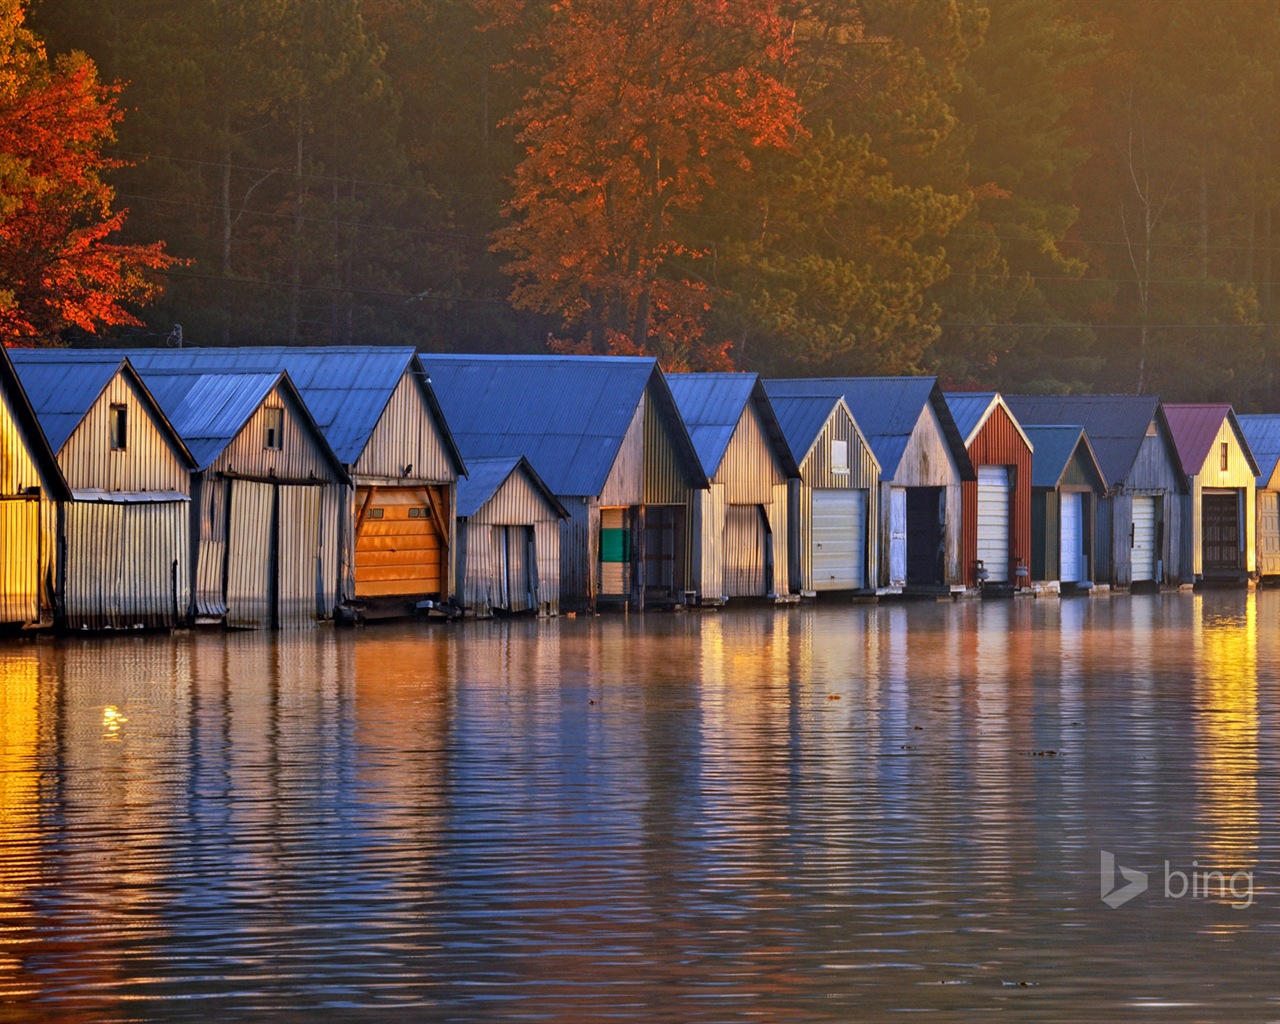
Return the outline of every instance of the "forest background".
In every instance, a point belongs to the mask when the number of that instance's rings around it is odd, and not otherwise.
[[[102,181],[114,191],[112,239],[143,257],[135,271],[164,286],[158,296],[133,283],[131,317],[62,318],[35,340],[115,344],[412,344],[427,350],[651,352],[670,369],[734,366],[773,375],[939,373],[951,387],[1157,392],[1169,399],[1228,400],[1241,411],[1280,408],[1280,0],[314,0],[31,0],[26,25],[56,55],[87,54],[120,115],[104,139]]]

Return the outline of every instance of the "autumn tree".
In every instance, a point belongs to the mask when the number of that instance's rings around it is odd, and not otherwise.
[[[102,155],[121,117],[113,88],[99,82],[94,64],[80,52],[49,59],[41,41],[26,26],[21,0],[0,0],[0,336],[8,343],[33,343],[52,339],[63,328],[74,327],[91,332],[101,327],[138,322],[128,305],[152,300],[161,289],[155,273],[173,264],[160,243],[128,246],[111,240],[125,221],[125,210],[113,211],[114,191],[103,175],[119,163]]]
[[[938,310],[928,291],[949,273],[945,240],[971,204],[971,196],[945,156],[956,122],[950,104],[957,88],[956,71],[968,51],[965,3],[882,3],[875,0],[800,0],[785,7],[794,27],[795,50],[792,71],[808,131],[789,152],[767,160],[757,192],[723,197],[722,270],[734,296],[730,329],[738,350],[752,365],[773,372],[917,372],[924,368],[924,353],[938,335]]]
[[[710,190],[734,188],[750,173],[757,151],[784,149],[798,131],[798,108],[793,92],[780,79],[790,52],[775,2],[725,3],[720,0],[563,0],[549,5],[516,1],[492,5],[504,16],[523,20],[530,30],[526,64],[536,70],[536,80],[511,118],[525,153],[514,174],[514,195],[506,206],[509,223],[496,234],[496,248],[510,257],[507,269],[516,281],[511,300],[519,307],[555,314],[596,352],[647,352],[661,355],[668,365],[711,365],[717,361],[716,346],[704,333],[713,294],[702,266],[711,252],[707,232],[698,219]]]

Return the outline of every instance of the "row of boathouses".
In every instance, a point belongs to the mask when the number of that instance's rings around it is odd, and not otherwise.
[[[567,611],[795,599],[836,591],[866,595],[984,593],[1249,582],[1280,573],[1280,416],[1237,416],[1227,404],[1164,404],[1152,396],[1042,396],[947,392],[931,377],[763,380],[750,373],[667,374],[649,357],[423,355],[408,347],[9,350],[0,362],[0,544],[0,620],[12,627],[111,629],[207,624],[256,629],[381,615]]]

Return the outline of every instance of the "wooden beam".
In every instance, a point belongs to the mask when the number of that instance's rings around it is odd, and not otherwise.
[[[370,487],[367,491],[356,518],[354,530],[354,535],[357,540],[361,533],[369,507],[378,488],[376,487]]]
[[[450,545],[450,534],[445,517],[436,504],[436,496],[432,487],[423,487],[419,489],[425,496],[435,524],[440,533],[442,547],[448,552]]]

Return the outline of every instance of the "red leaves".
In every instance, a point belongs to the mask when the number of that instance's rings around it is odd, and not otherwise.
[[[147,246],[115,245],[106,240],[121,227],[126,213],[110,211],[115,193],[100,175],[119,163],[102,155],[102,147],[114,141],[114,124],[122,117],[115,105],[117,89],[99,83],[93,63],[81,54],[66,55],[51,65],[39,41],[22,26],[23,12],[15,0],[0,3],[0,335],[5,341],[46,339],[68,325],[91,331],[103,325],[138,323],[122,303],[146,301],[159,293],[160,284],[150,273],[174,264],[160,243]]]
[[[752,149],[785,147],[800,127],[796,97],[780,79],[789,51],[784,26],[773,2],[740,4],[714,0],[561,0],[548,8],[506,0],[489,0],[491,9],[507,23],[523,16],[530,24],[530,69],[537,77],[512,119],[526,155],[516,170],[514,196],[506,208],[511,224],[497,233],[495,248],[511,255],[507,270],[516,280],[511,298],[517,305],[562,316],[567,327],[584,332],[593,351],[648,351],[690,366],[727,362],[727,349],[700,350],[712,293],[694,268],[709,253],[693,219],[708,192],[723,180],[751,170]]]

